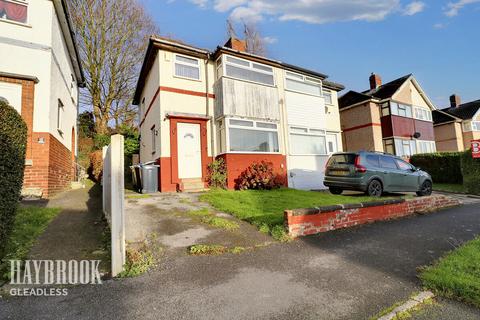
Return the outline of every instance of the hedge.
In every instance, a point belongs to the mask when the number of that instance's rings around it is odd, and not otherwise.
[[[434,183],[441,183],[462,184],[463,180],[462,177],[461,162],[462,152],[439,152],[437,153],[412,155],[410,161],[413,165],[427,171],[432,177]]]
[[[465,189],[468,193],[475,194],[480,194],[480,159],[473,159],[471,149],[462,154],[461,161],[463,178],[463,182]]]
[[[4,101],[0,101],[0,117],[1,121],[0,132],[0,226],[0,258],[3,257],[6,244],[14,223],[16,210],[19,199],[23,181],[25,160],[25,156],[27,137],[27,126],[17,111]]]

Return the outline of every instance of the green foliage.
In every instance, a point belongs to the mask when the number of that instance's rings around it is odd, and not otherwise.
[[[108,146],[110,144],[111,136],[107,134],[95,134],[93,138],[94,140],[94,149],[97,150],[102,150],[104,146]]]
[[[120,134],[124,136],[124,152],[126,157],[130,157],[134,154],[138,153],[140,148],[139,141],[139,134],[137,129],[133,127],[122,124],[122,126],[121,124],[117,130],[116,130],[118,134]]]
[[[364,202],[371,201],[373,198],[362,196],[339,196],[324,192],[303,191],[291,189],[282,188],[271,190],[256,190],[234,191],[230,190],[214,189],[205,194],[200,197],[200,201],[205,201],[209,203],[218,210],[229,213],[258,227],[262,232],[269,233],[278,240],[282,241],[287,240],[284,236],[286,234],[283,227],[284,219],[284,211],[288,209],[307,208],[339,204]]]
[[[208,166],[207,180],[210,187],[217,188],[221,188],[225,189],[226,188],[227,178],[227,171],[225,162],[223,158],[218,158],[210,164]]]
[[[78,115],[78,129],[79,137],[82,138],[93,138],[95,131],[95,123],[93,113],[88,111],[86,111]]]
[[[7,240],[11,232],[15,217],[16,210],[23,182],[27,136],[27,126],[16,110],[3,101],[0,101],[0,117],[1,121],[0,132],[0,259],[4,256]]]
[[[447,255],[434,265],[423,270],[420,277],[426,287],[440,294],[449,298],[455,298],[473,304],[480,308],[480,238],[477,238]]]
[[[471,150],[466,150],[463,154],[461,158],[461,162],[463,178],[464,182],[464,187],[467,193],[476,194],[480,194],[480,159],[473,159]]]
[[[24,260],[36,240],[44,231],[52,219],[57,216],[61,209],[53,208],[44,208],[32,206],[18,206],[17,213],[13,224],[13,229],[9,238],[6,242],[5,255],[2,263],[0,263],[0,279],[5,279],[6,280],[10,277],[10,273],[8,260]]]
[[[156,257],[155,253],[161,252],[161,248],[157,244],[157,234],[150,234],[147,238],[140,246],[128,246],[126,252],[126,263],[124,266],[124,271],[117,276],[121,278],[135,277],[140,275],[146,272],[155,266]]]
[[[440,153],[421,154],[413,155],[410,160],[413,165],[422,169],[423,170],[428,172],[432,177],[434,183],[443,183],[462,184],[461,161],[462,152],[438,152]]]
[[[219,245],[205,245],[199,244],[201,245],[194,245],[190,246],[188,250],[190,255],[220,255],[227,252],[228,250],[225,246]]]
[[[239,227],[238,223],[235,222],[230,220],[218,217],[212,216],[207,216],[202,219],[202,223],[203,222],[217,228],[225,229],[230,231],[238,229]]]

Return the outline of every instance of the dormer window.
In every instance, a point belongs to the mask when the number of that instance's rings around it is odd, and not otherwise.
[[[27,23],[28,13],[28,2],[21,0],[0,0],[0,19],[21,23]]]

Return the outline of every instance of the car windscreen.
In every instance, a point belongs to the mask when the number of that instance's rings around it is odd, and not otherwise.
[[[340,154],[336,155],[333,155],[329,160],[327,166],[338,165],[353,165],[355,162],[356,154]]]

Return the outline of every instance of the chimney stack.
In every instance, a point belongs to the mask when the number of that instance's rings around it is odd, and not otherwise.
[[[460,106],[461,104],[461,99],[459,95],[453,94],[454,95],[450,96],[450,104],[452,108],[455,108]]]
[[[243,52],[246,52],[246,42],[245,40],[241,40],[233,37],[231,37],[225,44],[224,46],[231,49]]]
[[[374,73],[372,73],[369,79],[370,85],[370,89],[372,90],[376,89],[382,85],[382,80],[380,76]]]

